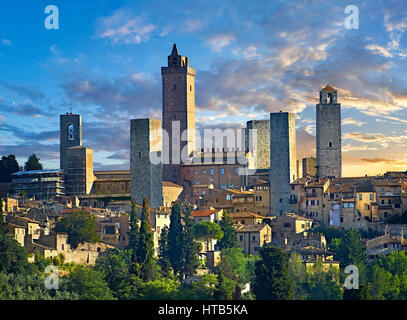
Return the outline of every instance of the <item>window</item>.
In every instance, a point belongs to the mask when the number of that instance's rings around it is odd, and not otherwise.
[[[359,200],[362,200],[363,199],[363,195],[361,194],[359,194]]]
[[[239,173],[239,168],[235,168],[234,171],[237,176]]]
[[[197,179],[195,183],[197,185],[199,185],[199,181]]]
[[[284,223],[283,226],[285,228],[290,228],[291,227],[290,223]]]
[[[231,189],[235,188],[234,187],[234,184],[230,184],[229,187]]]
[[[212,168],[210,168],[210,175],[213,176],[214,174],[214,169]]]
[[[231,200],[231,198],[229,194],[226,195],[226,200]]]
[[[214,181],[214,179],[212,178],[210,178],[210,182],[213,183]]]
[[[282,199],[280,197],[279,202],[282,203]]]
[[[348,208],[348,203],[343,203],[343,208]]]
[[[243,236],[241,234],[239,238],[240,238],[240,241],[243,241]]]
[[[206,191],[204,190],[202,190],[202,195],[205,195],[206,193]]]
[[[222,184],[222,189],[226,189],[226,184]]]
[[[202,172],[204,176],[206,174],[206,170],[204,168]]]
[[[349,203],[349,208],[354,208],[354,203]]]
[[[253,242],[254,241],[256,240],[256,236],[254,234],[252,237]]]
[[[196,171],[195,169],[194,174],[197,175],[198,173],[197,169]]]
[[[373,194],[370,194],[370,200],[373,200]]]
[[[221,168],[220,170],[220,174],[223,175],[224,175],[224,168]]]
[[[329,147],[332,147],[332,142],[329,142]]]
[[[190,85],[190,91],[192,91],[192,85]]]
[[[173,90],[176,90],[176,84],[173,85]]]
[[[141,157],[141,152],[137,153],[139,154],[139,157]]]

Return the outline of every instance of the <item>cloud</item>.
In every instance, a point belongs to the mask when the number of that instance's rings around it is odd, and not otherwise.
[[[346,119],[342,119],[342,125],[355,125],[360,127],[361,126],[367,123],[359,120],[357,120],[350,118],[344,118]]]
[[[97,28],[96,37],[109,40],[113,43],[130,44],[139,44],[146,41],[151,37],[153,32],[156,28],[156,26],[150,23],[145,23],[143,18],[136,16],[129,10],[123,9],[116,10],[111,16],[99,18],[97,22]]]
[[[235,39],[234,35],[230,34],[220,34],[212,36],[208,39],[207,38],[207,43],[211,48],[212,51],[218,52],[222,51],[223,48],[227,46],[233,41],[235,40]]]
[[[402,161],[393,159],[377,158],[372,158],[370,159],[366,158],[362,158],[361,161],[371,163],[384,163],[390,165],[403,166],[407,165],[407,161]]]
[[[11,41],[7,39],[2,39],[0,40],[3,45],[10,46],[12,45]]]

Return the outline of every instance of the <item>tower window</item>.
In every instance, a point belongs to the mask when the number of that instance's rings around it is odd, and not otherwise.
[[[173,85],[173,90],[176,90],[176,84]]]
[[[332,142],[329,142],[329,147],[332,147]]]
[[[190,91],[192,91],[192,85],[190,85]]]
[[[139,157],[141,157],[141,152],[139,152]]]

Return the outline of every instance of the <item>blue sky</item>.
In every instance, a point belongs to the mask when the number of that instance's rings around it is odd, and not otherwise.
[[[161,84],[160,67],[165,65],[173,43],[177,43],[180,54],[188,56],[192,67],[196,68],[196,111],[198,127],[242,127],[248,119],[266,119],[270,113],[282,110],[296,112],[298,158],[315,154],[315,107],[321,88],[329,84],[338,89],[338,99],[342,106],[343,175],[377,174],[389,170],[405,170],[407,166],[407,93],[406,78],[407,36],[407,1],[401,1],[123,1],[90,0],[86,1],[16,1],[1,2],[0,19],[0,155],[14,153],[22,164],[30,153],[36,153],[48,168],[57,168],[59,164],[59,115],[68,111],[71,102],[74,112],[82,115],[84,144],[94,150],[95,169],[129,168],[129,119],[145,117],[161,117]],[[59,8],[59,30],[48,30],[44,27],[45,7],[51,4]],[[345,29],[344,22],[346,17],[345,8],[349,4],[357,6],[359,13],[359,29]]]

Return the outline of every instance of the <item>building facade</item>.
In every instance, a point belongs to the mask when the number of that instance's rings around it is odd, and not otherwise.
[[[247,121],[246,128],[246,139],[247,151],[253,155],[254,159],[254,169],[270,169],[270,120],[251,120]]]

